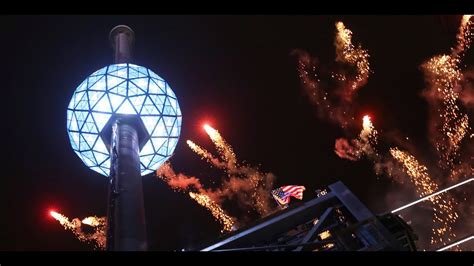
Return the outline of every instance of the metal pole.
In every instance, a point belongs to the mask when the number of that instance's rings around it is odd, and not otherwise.
[[[221,252],[248,251],[255,251],[271,249],[288,248],[307,246],[309,246],[315,248],[319,247],[325,244],[334,243],[335,243],[335,239],[326,239],[328,240],[323,240],[315,242],[295,244],[279,245],[260,246],[256,247],[236,248],[228,249],[220,249],[212,250],[212,252]]]
[[[138,132],[134,121],[135,117],[124,115],[118,116],[114,115],[115,120],[112,127],[110,154],[111,158],[108,215],[107,242],[107,250],[112,251],[147,251],[146,227],[141,173],[140,169],[139,144]],[[114,50],[114,59],[115,63],[128,63],[131,59],[131,50],[134,39],[134,33],[128,26],[120,25],[112,29],[109,36]]]
[[[116,64],[123,63],[130,63],[132,59],[132,50],[134,42],[135,35],[132,29],[125,25],[119,25],[114,27],[109,34],[109,38],[114,52],[114,60]]]
[[[114,202],[114,222],[113,227],[114,231],[114,250],[119,251],[147,251],[146,230],[142,182],[140,171],[139,146],[138,134],[133,124],[130,124],[125,121],[116,121],[116,142],[117,158],[113,167],[116,168],[115,179],[113,183],[116,187]]]
[[[459,245],[463,243],[471,240],[474,239],[474,235],[470,235],[472,236],[469,236],[455,242],[445,246],[435,251],[442,251],[447,250],[455,246]]]
[[[111,251],[115,250],[114,248],[115,236],[114,238],[115,229],[114,231],[115,219],[115,214],[116,198],[118,195],[118,188],[116,183],[117,177],[116,175],[117,171],[117,161],[118,157],[117,148],[117,121],[112,126],[111,145],[109,153],[111,162],[108,194],[107,222],[106,243],[106,250]]]
[[[474,178],[471,178],[456,184],[444,189],[437,192],[431,194],[419,199],[400,207],[391,211],[391,213],[395,213],[412,206],[421,202],[429,199],[437,195],[445,192],[455,188],[463,185],[472,181],[474,181]]]

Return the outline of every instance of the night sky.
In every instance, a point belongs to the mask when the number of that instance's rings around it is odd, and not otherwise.
[[[66,108],[76,87],[91,73],[114,62],[108,38],[110,29],[119,24],[129,25],[135,32],[134,63],[148,67],[164,78],[170,84],[178,98],[183,115],[183,124],[180,140],[171,161],[175,170],[206,179],[218,180],[225,174],[214,171],[186,146],[185,140],[190,139],[213,152],[213,145],[202,129],[202,123],[208,122],[219,131],[233,147],[239,159],[277,175],[276,186],[293,184],[306,186],[305,201],[315,196],[314,191],[340,179],[376,214],[413,199],[405,199],[389,204],[385,202],[385,194],[397,186],[385,176],[376,177],[370,160],[354,162],[340,159],[333,151],[335,138],[346,136],[338,126],[319,119],[301,87],[292,50],[303,49],[318,57],[321,63],[333,63],[335,22],[341,20],[354,32],[354,43],[361,43],[369,52],[371,66],[374,72],[367,85],[360,90],[356,100],[360,105],[357,120],[367,113],[372,114],[375,127],[382,132],[396,130],[409,137],[427,157],[432,152],[427,137],[428,103],[419,95],[425,86],[419,66],[423,61],[437,54],[447,52],[454,43],[460,16],[1,16],[0,21],[2,63],[2,138],[3,164],[0,182],[0,250],[92,250],[92,246],[79,241],[49,216],[47,211],[53,208],[71,218],[94,215],[106,216],[107,179],[87,168],[71,149],[66,129]],[[221,227],[206,210],[183,194],[174,192],[163,182],[152,175],[143,176],[149,250],[178,250],[192,247],[219,237]],[[465,63],[474,63],[473,52],[466,54]]]

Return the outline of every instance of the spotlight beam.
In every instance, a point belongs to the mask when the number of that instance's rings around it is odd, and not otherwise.
[[[437,252],[446,250],[451,248],[455,246],[471,240],[474,239],[474,235],[472,235],[470,236],[465,238],[448,245],[444,247],[437,250],[436,250]]]
[[[474,181],[474,178],[471,178],[456,184],[444,189],[426,196],[417,200],[400,207],[391,211],[391,213],[395,213],[412,206],[428,199],[437,195],[445,192],[455,188],[463,185],[472,181]]]

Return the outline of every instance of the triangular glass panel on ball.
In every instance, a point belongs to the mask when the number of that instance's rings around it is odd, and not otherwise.
[[[154,172],[172,155],[179,137],[179,130],[174,130],[181,122],[182,118],[177,101],[170,104],[166,99],[176,97],[169,84],[150,69],[131,63],[131,48],[134,38],[134,32],[127,26],[120,25],[111,30],[110,40],[114,50],[115,63],[95,71],[78,85],[67,108],[67,130],[73,150],[87,167],[96,172],[109,178],[109,207],[107,237],[107,250],[142,251],[147,249],[144,221],[144,213],[141,176]]]

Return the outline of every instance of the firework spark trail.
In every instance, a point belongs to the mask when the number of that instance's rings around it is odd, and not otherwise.
[[[215,157],[208,151],[196,144],[190,140],[187,140],[187,143],[190,148],[203,159],[204,159],[209,163],[213,165],[218,168],[225,168],[226,164]]]
[[[204,128],[206,132],[215,145],[221,157],[227,164],[227,168],[230,169],[235,169],[237,161],[235,153],[233,151],[232,147],[225,141],[217,130],[206,124]]]
[[[452,180],[473,172],[472,163],[466,163],[460,156],[460,146],[464,138],[470,134],[469,120],[467,115],[462,114],[457,104],[461,102],[469,106],[472,97],[469,91],[460,91],[460,87],[467,86],[459,82],[469,83],[464,77],[459,66],[464,53],[470,46],[472,42],[472,27],[471,16],[463,16],[455,48],[451,48],[451,54],[436,56],[425,62],[422,66],[428,85],[423,94],[428,100],[432,114],[430,120],[430,139],[437,151],[439,159],[439,165],[445,170],[449,170],[450,174],[446,173]],[[344,27],[342,23],[336,23],[337,33],[335,41],[337,57],[335,61],[347,65],[356,66],[356,75],[347,75],[344,69],[336,73],[332,72],[331,78],[343,85],[334,87],[330,93],[320,80],[326,78],[321,75],[317,60],[304,51],[297,51],[298,59],[298,73],[304,89],[311,100],[315,105],[320,117],[336,122],[344,129],[354,124],[354,110],[352,98],[357,89],[366,83],[371,72],[368,60],[369,56],[367,52],[361,48],[356,49],[352,43],[352,32]],[[365,155],[374,162],[374,168],[378,176],[385,171],[389,175],[404,184],[407,168],[400,168],[400,161],[393,158],[390,154],[381,156],[374,148],[377,143],[377,132],[372,135],[367,134],[373,126],[368,122],[357,138],[350,140],[343,138],[337,139],[335,145],[335,151],[338,156],[345,159],[356,161]],[[452,197],[444,201],[438,197],[432,201],[434,208],[434,221],[436,225],[432,232],[437,238],[432,237],[432,242],[444,241],[443,237],[451,238],[451,225],[457,218],[457,213],[453,211],[456,203]],[[419,184],[415,186],[419,195],[424,191],[430,191],[434,187],[424,187]],[[418,176],[411,172],[411,179],[415,184]],[[432,182],[427,184],[436,184]]]
[[[320,117],[327,118],[332,121],[342,124],[346,123],[346,118],[340,114],[339,109],[332,108],[333,104],[330,100],[328,92],[322,87],[320,83],[321,81],[317,73],[317,60],[313,58],[305,51],[297,50],[293,52],[296,54],[298,58],[297,70],[303,87],[310,101],[315,104],[317,112]]]
[[[208,209],[217,221],[218,220],[223,226],[223,228],[221,232],[227,231],[231,231],[234,224],[234,223],[233,219],[224,212],[221,207],[209,198],[209,196],[202,194],[197,193],[189,192],[189,196],[199,204],[204,207]]]
[[[463,71],[463,79],[461,85],[462,89],[459,96],[460,101],[467,110],[474,110],[474,70],[471,66],[468,70]],[[472,138],[472,133],[470,137]]]
[[[84,233],[82,231],[82,226],[78,229],[81,230],[81,234],[83,235],[85,240],[90,242],[94,242],[97,248],[101,249],[105,249],[106,241],[106,217],[104,217],[91,216],[83,219],[81,222],[94,228],[94,232],[90,234]]]
[[[251,193],[251,197],[255,203],[253,205],[255,209],[261,216],[265,216],[271,213],[274,209],[271,204],[272,200],[270,192],[273,187],[273,183],[275,176],[271,173],[264,173],[260,172],[257,168],[246,165],[247,166],[240,166],[234,169],[229,169],[229,176],[232,181],[239,177],[232,176],[237,175],[243,176],[243,179],[239,179],[239,182],[246,182],[248,181],[252,188]]]
[[[444,197],[444,199],[440,196],[436,196],[429,199],[433,206],[433,221],[435,225],[432,231],[431,244],[441,243],[445,244],[450,241],[456,236],[452,229],[452,224],[457,220],[458,216],[457,212],[455,210],[456,203],[452,197]],[[390,153],[396,160],[402,164],[406,173],[410,178],[415,187],[417,194],[421,197],[434,193],[438,190],[438,186],[431,178],[428,173],[428,169],[417,161],[415,157],[404,151],[402,151],[397,148],[391,148]]]
[[[455,164],[460,163],[456,160],[459,156],[460,143],[470,130],[469,121],[467,114],[462,114],[458,105],[460,96],[459,89],[461,85],[460,82],[464,79],[459,65],[466,50],[470,47],[472,40],[472,28],[471,15],[464,15],[461,24],[457,38],[457,46],[451,49],[451,54],[447,55],[439,55],[430,59],[421,66],[423,70],[429,87],[424,92],[424,96],[428,101],[433,111],[431,119],[431,140],[435,147],[438,153],[440,167],[444,169],[452,169]]]
[[[378,155],[375,146],[377,145],[378,137],[378,133],[375,129],[368,115],[364,115],[363,120],[362,129],[357,139],[348,140],[344,138],[340,138],[336,140],[335,147],[335,153],[341,158],[350,160],[355,161],[361,159],[364,155],[369,157],[373,159],[379,156]]]
[[[330,81],[337,81],[335,87],[330,90],[321,84],[321,78],[326,76],[317,73],[318,69],[317,59],[313,58],[305,51],[297,50],[293,52],[298,58],[298,63],[297,68],[301,82],[306,93],[312,102],[316,105],[316,109],[320,117],[327,119],[338,124],[343,128],[351,126],[355,120],[354,115],[354,104],[352,103],[354,95],[362,86],[366,84],[371,72],[370,68],[368,51],[364,49],[360,46],[356,47],[352,44],[352,32],[344,26],[343,22],[336,22],[336,28],[337,30],[334,43],[336,50],[336,62],[340,63],[343,67],[337,72],[332,72],[328,79]]]
[[[456,48],[452,48],[452,54],[463,56],[466,50],[469,49],[472,42],[472,23],[471,19],[472,15],[464,15],[462,18],[460,27],[458,35],[456,36],[457,42]]]
[[[60,223],[66,230],[70,230],[80,241],[94,244],[95,247],[99,249],[105,249],[106,239],[106,217],[97,217],[95,216],[87,217],[82,220],[75,218],[71,221],[65,216],[61,214],[51,210],[50,215]],[[82,224],[90,226],[94,228],[94,233],[87,233],[83,232],[82,228]]]
[[[432,141],[440,157],[440,166],[445,169],[452,168],[459,153],[459,145],[464,137],[469,132],[469,120],[467,115],[461,113],[457,102],[459,98],[459,93],[454,89],[462,78],[462,74],[459,68],[459,58],[448,55],[440,55],[432,58],[422,65],[426,75],[429,87],[424,93],[425,97],[429,99],[429,103],[433,105],[432,108],[435,112],[431,119],[432,123],[431,133],[432,137]]]
[[[194,189],[198,191],[203,191],[204,189],[199,179],[195,177],[185,175],[181,173],[176,174],[172,168],[170,162],[165,162],[156,172],[158,178],[162,179],[164,181],[174,190],[180,192],[185,192],[191,189]]]
[[[81,221],[82,223],[93,227],[105,227],[106,225],[106,218],[104,217],[91,216],[85,218]]]
[[[65,216],[61,214],[51,210],[50,215],[55,219],[66,229],[72,230],[76,228],[77,225],[73,222],[70,222],[69,219]]]
[[[257,168],[246,165],[238,165],[236,156],[231,147],[220,134],[217,130],[206,124],[204,128],[206,132],[215,145],[219,155],[225,163],[214,164],[212,159],[210,163],[218,166],[223,166],[229,178],[229,182],[223,184],[227,184],[227,188],[237,186],[244,192],[250,192],[251,199],[253,200],[252,206],[260,215],[264,216],[272,212],[270,191],[272,188],[274,177],[271,173],[261,173]],[[204,149],[197,149],[194,151],[202,156]],[[231,191],[234,193],[239,191],[237,190],[232,190],[224,189],[223,191]],[[206,154],[206,156],[211,156],[213,155]]]
[[[366,115],[363,118],[363,128],[360,134],[360,138],[366,142],[376,146],[377,143],[377,134],[378,134],[373,125],[371,121],[371,120],[370,116]]]
[[[368,59],[369,55],[367,50],[362,49],[360,45],[356,48],[352,43],[352,32],[344,26],[343,22],[337,22],[336,25],[337,30],[337,34],[335,39],[336,53],[337,54],[336,61],[350,64],[356,66],[357,72],[354,78],[349,85],[351,90],[347,91],[350,94],[345,97],[351,98],[353,92],[362,86],[366,84],[370,74],[370,65]],[[341,81],[345,81],[349,79],[344,75],[340,75],[338,76]]]
[[[191,198],[210,211],[214,218],[224,226],[223,231],[230,231],[234,223],[233,219],[225,213],[219,205],[207,195],[215,195],[212,191],[204,189],[198,178],[190,176],[185,175],[181,173],[176,174],[172,168],[170,163],[166,161],[157,171],[157,176],[163,180],[173,189],[178,192],[186,192]],[[194,190],[198,192],[196,193],[192,192],[189,190]]]

